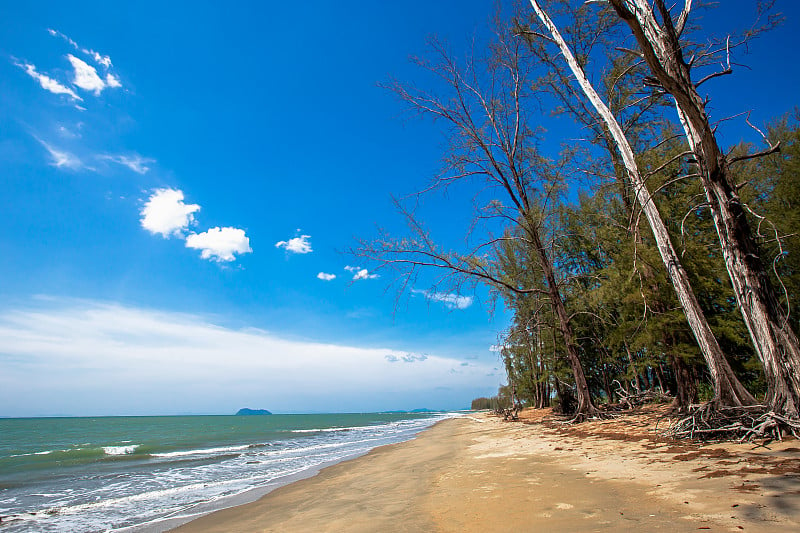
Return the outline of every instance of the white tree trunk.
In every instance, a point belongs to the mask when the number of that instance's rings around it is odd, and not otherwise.
[[[754,398],[748,393],[735,376],[726,359],[702,311],[690,285],[687,275],[673,246],[666,226],[639,172],[633,150],[618,122],[589,81],[558,29],[536,0],[529,0],[541,23],[547,28],[584,93],[607,126],[620,153],[636,198],[652,230],[659,251],[679,301],[709,369],[711,375],[715,393],[715,401],[722,405],[743,405],[755,403]]]
[[[687,2],[675,28],[662,0],[654,0],[662,13],[662,25],[658,24],[648,0],[610,0],[616,11],[630,26],[651,71],[666,91],[674,97],[679,118],[700,170],[701,179],[709,205],[725,263],[738,305],[751,337],[756,352],[763,366],[768,387],[766,403],[780,413],[796,416],[800,413],[800,343],[790,325],[762,260],[742,203],[728,175],[727,161],[719,146],[705,109],[705,104],[691,78],[691,68],[683,59],[679,36],[691,7],[691,2]]]

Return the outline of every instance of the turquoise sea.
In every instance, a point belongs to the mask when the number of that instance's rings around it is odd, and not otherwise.
[[[190,416],[0,419],[0,533],[30,531],[40,532],[159,531],[175,525],[170,519],[194,516],[243,501],[248,494],[252,500],[272,487],[314,471],[322,466],[362,454],[377,446],[407,440],[437,421],[454,415],[443,413],[373,413],[246,416]]]

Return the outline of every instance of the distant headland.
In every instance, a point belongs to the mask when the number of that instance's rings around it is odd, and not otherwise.
[[[263,409],[257,409],[241,408],[235,415],[273,415],[270,411]]]

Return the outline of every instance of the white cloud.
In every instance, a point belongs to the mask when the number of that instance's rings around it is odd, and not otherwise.
[[[194,204],[185,204],[183,191],[165,188],[155,190],[141,210],[141,226],[154,234],[160,234],[166,238],[172,235],[180,236],[194,221],[193,213],[199,210],[201,206]]]
[[[48,152],[52,159],[52,165],[58,168],[65,168],[71,170],[78,170],[83,168],[87,168],[79,158],[73,154],[67,151],[58,149],[43,140],[37,138],[37,140]]]
[[[112,63],[110,57],[106,55],[102,55],[95,51],[86,49],[82,49],[83,52],[91,55],[95,62],[105,67],[106,69],[110,67]]]
[[[138,154],[134,154],[132,155],[102,155],[97,157],[100,159],[111,161],[127,167],[131,170],[140,174],[144,174],[150,170],[149,164],[155,163],[154,159],[142,157]]]
[[[354,274],[353,279],[354,280],[371,279],[375,279],[379,277],[379,275],[375,274],[370,274],[368,270],[366,269],[362,269],[360,270]]]
[[[322,272],[317,273],[317,278],[324,281],[330,281],[336,278],[336,276],[337,275],[328,273]]]
[[[54,94],[65,94],[78,101],[82,101],[82,98],[75,93],[72,89],[63,85],[49,76],[39,73],[34,65],[29,63],[14,63],[19,67],[25,70],[26,73],[37,81],[42,88]]]
[[[196,249],[202,250],[201,257],[205,259],[209,259],[220,262],[230,262],[236,259],[235,255],[252,252],[249,243],[249,239],[242,229],[230,227],[214,227],[205,232],[198,234],[191,234],[186,239],[186,247]]]
[[[103,79],[99,77],[95,68],[69,53],[67,57],[74,69],[74,78],[72,83],[76,86],[88,91],[92,91],[97,97],[102,91],[107,86]]]
[[[41,298],[26,308],[0,310],[0,415],[27,416],[46,414],[174,414],[180,412],[231,412],[254,401],[273,411],[388,409],[411,407],[467,406],[470,399],[497,388],[497,378],[486,376],[492,368],[482,364],[464,367],[464,374],[449,374],[461,361],[431,354],[420,364],[390,364],[386,354],[402,362],[408,358],[421,362],[423,357],[401,350],[288,340],[262,330],[229,328],[197,315],[157,311],[97,302],[66,302]]]
[[[344,269],[354,274],[352,279],[355,281],[365,279],[375,279],[380,276],[376,274],[371,274],[367,269],[363,269],[357,266],[353,266],[347,265]]]
[[[112,64],[110,57],[106,55],[103,55],[93,50],[80,47],[77,42],[61,32],[50,28],[47,29],[48,33],[53,36],[62,38],[67,42],[75,49],[80,51],[93,59],[97,64],[102,66],[106,69],[110,68]]]
[[[284,248],[287,252],[299,254],[305,254],[313,252],[309,235],[303,235],[290,239],[287,241],[279,241],[274,245],[279,248]]]
[[[106,76],[106,80],[105,82],[108,87],[114,88],[118,88],[122,86],[121,83],[117,77],[110,73],[109,72]]]
[[[402,361],[407,363],[420,362],[427,360],[429,356],[426,354],[421,354],[407,353],[398,355],[396,354],[390,354],[383,356],[387,361],[391,363]]]
[[[52,36],[56,37],[60,37],[69,43],[74,49],[79,49],[79,45],[73,40],[64,34],[54,29],[48,28],[48,32]]]
[[[457,309],[462,310],[471,306],[473,302],[473,297],[469,296],[461,296],[457,294],[435,292],[413,289],[412,293],[422,294],[427,298],[431,300],[443,303],[447,307],[451,309]]]
[[[95,68],[79,58],[71,54],[67,54],[67,58],[74,69],[72,84],[84,90],[91,91],[97,96],[106,88],[118,88],[122,86],[118,77],[109,72],[105,72],[105,78],[100,77]],[[56,94],[65,94],[75,100],[82,101],[81,97],[71,88],[44,74],[39,73],[34,65],[29,63],[14,63],[24,69],[26,73],[39,82],[42,88]],[[79,47],[78,43],[54,29],[47,29],[51,35],[62,38],[75,49],[80,51],[90,57],[106,71],[112,66],[110,58],[89,49]],[[86,110],[79,106],[75,106],[80,110]]]

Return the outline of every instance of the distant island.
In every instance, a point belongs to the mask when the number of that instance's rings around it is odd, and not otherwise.
[[[237,416],[240,415],[248,416],[251,415],[273,415],[270,411],[263,409],[257,409],[241,408],[236,414]]]

